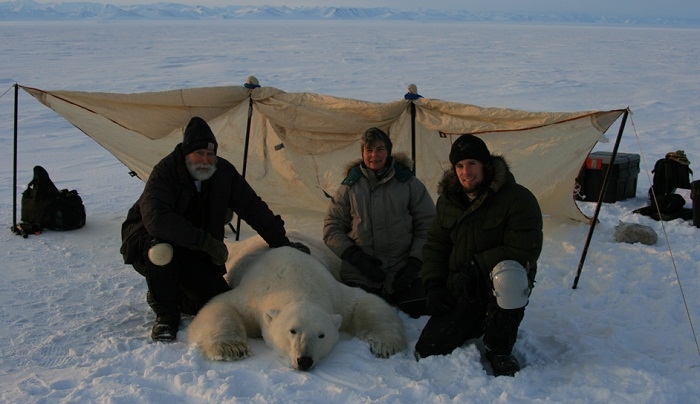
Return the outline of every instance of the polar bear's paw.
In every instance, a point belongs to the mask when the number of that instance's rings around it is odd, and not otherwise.
[[[206,359],[217,361],[233,361],[243,359],[252,356],[248,343],[244,341],[215,341],[200,347],[202,354]]]
[[[400,335],[395,335],[397,336],[387,338],[386,335],[384,338],[368,337],[366,340],[370,347],[370,351],[375,357],[382,358],[388,358],[406,349],[407,347],[407,343],[404,337]]]
[[[381,298],[375,295],[364,292],[353,292],[358,295],[356,299],[356,304],[352,312],[349,327],[349,331],[362,340],[367,342],[373,355],[380,358],[387,358],[406,349],[408,345],[403,324],[393,308]]]

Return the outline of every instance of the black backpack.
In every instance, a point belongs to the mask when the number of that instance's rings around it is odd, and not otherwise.
[[[657,161],[652,171],[653,177],[653,183],[649,192],[650,200],[654,200],[652,192],[658,197],[674,194],[676,189],[680,188],[685,189],[690,189],[692,171],[689,166],[690,162],[685,155],[684,151],[680,150],[675,152],[667,153],[665,157]]]
[[[651,217],[656,220],[673,220],[679,218],[686,220],[692,219],[693,215],[692,209],[685,208],[686,201],[683,196],[675,193],[678,188],[686,189],[690,189],[692,171],[689,167],[690,163],[683,150],[677,150],[679,151],[667,153],[665,157],[657,161],[652,171],[653,175],[652,185],[649,190],[649,194],[650,206],[643,207],[635,210],[632,212]]]
[[[23,223],[59,231],[82,228],[86,222],[86,216],[84,204],[77,191],[64,189],[59,191],[44,168],[36,165],[33,170],[33,178],[29,183],[27,189],[22,193],[21,212],[21,219]]]

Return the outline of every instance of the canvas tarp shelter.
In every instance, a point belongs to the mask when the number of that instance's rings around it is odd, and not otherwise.
[[[588,221],[578,208],[573,197],[575,179],[583,162],[596,143],[625,110],[566,112],[536,112],[499,108],[490,108],[426,98],[378,103],[311,93],[288,93],[272,87],[247,88],[243,86],[193,88],[130,94],[68,91],[48,91],[22,86],[25,91],[56,112],[105,148],[143,180],[147,179],[153,166],[181,141],[184,127],[193,116],[199,116],[208,121],[219,142],[219,155],[231,161],[246,177],[256,191],[281,214],[285,208],[297,208],[325,212],[329,199],[342,181],[347,163],[361,158],[359,141],[363,132],[370,127],[379,127],[388,132],[393,143],[393,153],[405,153],[414,158],[417,177],[421,179],[436,201],[438,180],[449,166],[448,155],[452,143],[461,133],[471,133],[481,137],[493,153],[505,156],[518,182],[529,188],[537,197],[545,215]]]

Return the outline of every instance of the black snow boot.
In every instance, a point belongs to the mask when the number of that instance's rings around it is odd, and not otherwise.
[[[167,313],[165,314],[158,314],[151,333],[151,337],[154,341],[171,342],[175,341],[180,321],[180,313]]]
[[[494,376],[514,376],[520,369],[520,365],[517,359],[512,354],[499,354],[487,349],[485,352],[485,356],[488,361],[491,364]]]

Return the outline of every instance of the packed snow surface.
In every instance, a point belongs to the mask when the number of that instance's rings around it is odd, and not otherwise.
[[[696,73],[700,62],[700,29],[431,22],[215,21],[74,22],[0,22],[0,154],[3,166],[0,176],[1,249],[0,318],[0,401],[13,403],[90,402],[197,403],[232,402],[375,402],[396,403],[441,402],[692,403],[700,397],[700,356],[697,332],[700,325],[700,230],[690,221],[657,222],[631,211],[647,204],[646,195],[654,162],[670,151],[685,149],[693,168],[700,166],[700,82]],[[243,84],[252,73],[265,85],[291,92],[305,91],[378,102],[400,100],[412,82],[425,97],[478,105],[542,111],[631,109],[619,151],[642,156],[635,198],[602,205],[576,290],[572,286],[589,230],[588,224],[547,218],[537,281],[514,350],[524,367],[515,377],[493,377],[484,370],[478,344],[470,343],[445,356],[414,360],[412,347],[428,317],[413,319],[401,314],[411,348],[386,360],[373,357],[364,341],[345,335],[329,356],[310,372],[295,371],[281,364],[261,340],[252,340],[254,356],[238,362],[207,362],[185,337],[191,317],[184,320],[175,344],[154,343],[148,338],[154,316],[145,302],[146,281],[122,261],[119,251],[121,222],[144,186],[139,179],[128,176],[128,169],[92,140],[24,92],[19,92],[17,167],[17,203],[37,164],[46,168],[59,188],[78,189],[88,212],[87,225],[80,230],[32,235],[25,239],[13,234],[13,145],[14,83],[43,89],[132,93],[183,88]],[[656,245],[616,243],[612,237],[618,221],[650,225],[659,235]],[[287,228],[320,238],[322,213],[290,212],[284,216]],[[595,203],[577,202],[585,213],[593,215]],[[612,151],[613,141],[597,145],[595,150]],[[616,122],[606,136],[614,141],[618,128]],[[243,238],[254,234],[244,226]]]

